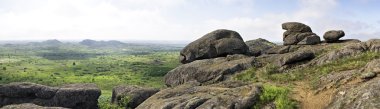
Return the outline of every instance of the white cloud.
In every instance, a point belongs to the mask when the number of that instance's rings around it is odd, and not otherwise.
[[[365,41],[371,39],[379,39],[380,37],[380,32],[361,32],[359,33],[351,34],[350,37],[354,39],[362,39],[362,41]]]
[[[322,2],[319,0],[299,0],[299,8],[293,14],[275,13],[270,13],[263,16],[257,17],[237,17],[225,20],[211,20],[207,23],[209,27],[223,27],[231,29],[236,30],[241,33],[245,40],[249,40],[259,38],[264,38],[269,40],[278,42],[282,40],[282,33],[285,31],[281,29],[281,24],[285,22],[293,21],[300,22],[304,23],[308,25],[312,28],[314,32],[321,36],[328,30],[344,30],[346,34],[346,39],[350,39],[352,38],[366,40],[370,38],[375,38],[380,36],[378,29],[376,29],[374,25],[369,24],[365,22],[355,20],[343,19],[336,14],[335,9],[338,4],[337,0],[325,0]]]
[[[32,3],[29,5],[37,5],[39,6],[22,9],[12,9],[20,5],[10,6],[7,11],[0,14],[0,37],[9,38],[37,39],[39,38],[46,39],[46,37],[50,38],[67,39],[83,38],[104,39],[108,38],[115,39],[138,39],[142,37],[145,39],[154,38],[158,37],[153,35],[163,36],[168,35],[167,33],[175,32],[175,30],[178,26],[167,21],[162,15],[161,11],[168,9],[178,3],[181,3],[180,0],[143,0],[139,1],[129,0],[113,0],[107,1],[99,0],[95,1],[85,0],[80,1],[74,0],[62,1],[64,0],[57,0],[53,1],[44,1],[44,3]],[[164,39],[171,39],[169,38],[161,38]]]
[[[207,29],[203,29],[209,31],[214,30],[220,28],[222,28],[234,30],[238,32],[242,35],[245,40],[249,40],[259,38],[265,38],[269,40],[276,41],[281,41],[282,39],[282,34],[281,25],[282,23],[287,21],[287,19],[288,19],[286,15],[266,15],[266,16],[258,18],[240,17],[230,19],[226,20],[210,20],[206,22],[206,25]]]
[[[300,4],[299,3],[299,8],[294,14],[278,13],[269,13],[259,17],[237,17],[225,20],[216,19],[208,21],[207,26],[214,29],[219,28],[226,28],[235,30],[242,34],[245,40],[249,40],[259,38],[264,38],[269,40],[278,42],[282,41],[282,35],[284,31],[281,27],[281,24],[285,22],[293,21],[305,23],[313,28],[318,28],[317,30],[322,27],[316,27],[316,24],[320,23],[315,21],[323,20],[327,15],[334,7],[336,4],[336,0],[327,0],[323,2],[319,0],[299,0]]]

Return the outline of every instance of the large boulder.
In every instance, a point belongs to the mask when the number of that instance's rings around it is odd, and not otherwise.
[[[219,57],[223,57],[228,55],[237,54],[245,54],[247,53],[249,49],[247,45],[244,42],[242,38],[239,33],[236,32],[231,30],[220,29],[209,33],[189,44],[180,52],[180,62],[183,63],[188,63],[196,60],[214,58]]]
[[[118,86],[114,88],[113,89],[111,102],[115,104],[122,105],[124,106],[122,107],[130,108],[134,109],[148,98],[159,91],[159,89],[150,88],[146,88],[135,86]]]
[[[314,33],[312,31],[310,27],[304,24],[297,22],[285,22],[287,23],[283,23],[282,26],[283,29],[286,30],[283,35],[284,46],[285,45],[298,45],[296,44],[305,45],[312,45],[320,43],[320,38]]]
[[[190,63],[179,66],[176,68],[170,71],[165,75],[164,80],[166,85],[169,86],[176,86],[191,81],[196,81],[205,84],[216,83],[214,82],[222,81],[229,77],[229,76],[238,72],[249,68],[253,66],[258,66],[259,64],[255,59],[255,57],[251,57],[243,55],[229,55],[226,57],[221,57],[213,59],[198,60]]]
[[[282,24],[282,29],[293,32],[302,32],[300,33],[308,32],[312,32],[311,28],[308,26],[302,23],[296,22],[287,22]]]
[[[274,43],[270,42],[267,40],[260,38],[258,39],[247,41],[245,42],[246,44],[249,48],[249,54],[254,56],[258,56],[262,54],[269,49],[273,47],[278,46]]]
[[[323,38],[324,38],[326,42],[330,43],[339,41],[339,39],[345,36],[345,34],[343,30],[329,30],[331,31],[327,31],[323,36]]]
[[[189,83],[175,87],[171,88],[165,89],[157,93],[148,99],[135,109],[248,109],[253,108],[258,101],[262,90],[261,86],[253,85],[249,85],[244,83],[236,82],[224,82],[212,85],[202,86],[198,83],[194,82],[195,83]]]
[[[56,107],[46,107],[40,106],[30,103],[24,103],[22,104],[14,104],[5,106],[1,108],[0,109],[68,109],[70,108]]]
[[[13,83],[2,85],[0,85],[0,107],[3,106],[12,104],[31,103],[42,106],[55,107],[62,107],[78,109],[94,109],[98,108],[97,103],[98,103],[98,99],[101,93],[99,88],[94,84],[74,84],[66,85],[59,87],[50,87],[33,83],[21,82],[23,83]]]

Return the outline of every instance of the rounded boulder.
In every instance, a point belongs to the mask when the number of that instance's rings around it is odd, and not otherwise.
[[[184,63],[189,63],[196,60],[207,59],[219,57],[224,57],[228,55],[237,54],[246,54],[249,50],[249,48],[245,43],[240,35],[240,34],[235,31],[223,29],[219,29],[211,32],[196,40],[187,45],[180,53],[180,62],[186,64]]]
[[[339,39],[345,36],[345,35],[344,31],[340,30],[330,30],[332,31],[328,31],[324,34],[323,38],[324,38],[326,42],[331,43],[331,42],[335,42],[339,41]]]

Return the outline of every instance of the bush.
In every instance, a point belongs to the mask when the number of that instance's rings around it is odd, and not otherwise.
[[[3,67],[3,70],[6,70],[6,67]]]
[[[116,104],[112,104],[110,100],[111,100],[111,93],[108,91],[102,91],[102,95],[99,97],[98,102],[99,109],[124,109],[124,108],[119,106]]]
[[[129,96],[124,96],[124,98],[123,96],[118,104],[120,106],[124,107],[128,107],[128,105],[131,99]]]

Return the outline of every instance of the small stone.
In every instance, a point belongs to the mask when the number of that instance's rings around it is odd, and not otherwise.
[[[376,73],[380,73],[380,68],[374,68],[373,72]]]
[[[367,72],[369,73],[364,73],[361,75],[361,79],[371,79],[377,76],[376,75],[376,74],[372,72]]]
[[[340,91],[339,94],[341,95],[345,95],[346,92],[344,91]]]

